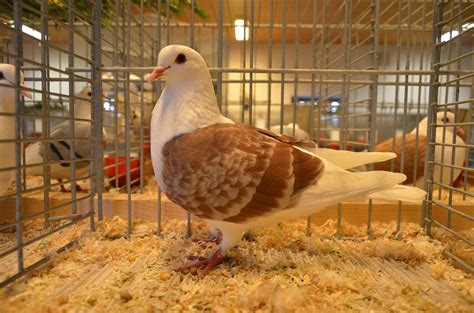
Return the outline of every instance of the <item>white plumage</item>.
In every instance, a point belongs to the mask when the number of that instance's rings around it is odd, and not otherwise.
[[[61,181],[70,177],[71,173],[71,163],[66,161],[70,160],[71,147],[72,143],[70,140],[61,140],[61,138],[69,138],[73,136],[70,126],[70,122],[67,120],[51,128],[50,133],[50,138],[57,138],[56,141],[47,142],[48,151],[50,158],[54,163],[50,165],[50,177]],[[74,116],[76,120],[74,121],[75,133],[75,137],[81,138],[75,142],[75,154],[76,159],[90,158],[90,148],[91,126],[90,122],[86,121],[91,119],[91,89],[87,87],[77,94],[74,103]],[[28,146],[25,150],[26,165],[41,164],[44,162],[43,142],[37,142]],[[90,164],[89,161],[76,161],[76,177],[81,177],[88,173]],[[43,175],[43,165],[28,167],[26,171],[27,175]],[[106,138],[105,129],[102,135]]]
[[[283,126],[283,130],[282,134],[292,136],[303,139],[309,140],[311,139],[309,135],[306,131],[299,127],[298,123],[294,125],[294,136],[293,134],[293,123],[287,123],[289,124]],[[270,127],[270,130],[274,132],[279,133],[280,131],[280,127],[279,125],[275,125]]]
[[[465,140],[464,132],[461,127],[457,127],[456,134],[454,131],[454,126],[443,126],[446,124],[451,124],[455,123],[455,117],[453,113],[448,111],[443,112],[438,112],[436,116],[436,141],[434,160],[436,164],[434,167],[433,176],[434,181],[440,182],[446,185],[450,185],[451,181],[455,181],[461,173],[461,170],[456,168],[452,169],[448,167],[442,167],[437,164],[443,164],[454,165],[458,167],[462,167],[465,161],[467,148],[461,147],[465,145]],[[426,116],[419,124],[418,130],[419,134],[427,134],[428,123],[428,119]],[[424,183],[424,176],[422,175],[418,179],[416,185],[421,187]],[[418,148],[424,150],[426,146],[423,145]],[[416,134],[416,128],[410,133],[412,134]],[[455,148],[451,147],[454,143],[457,147]],[[451,171],[453,172],[453,176],[451,178]],[[453,148],[454,150],[454,158],[453,155]],[[444,146],[441,144],[447,144]]]
[[[16,70],[15,66],[8,64],[0,64],[0,113],[15,113],[15,97],[16,91],[14,88],[16,79]],[[5,171],[1,171],[3,169],[15,167],[15,143],[4,143],[0,142],[0,148],[1,154],[0,161],[0,195],[5,193],[15,176],[15,170]],[[15,139],[15,118],[12,116],[0,115],[0,140],[10,140]],[[22,90],[23,95],[31,99],[31,92],[24,90]],[[24,82],[23,73],[21,72],[20,83],[24,88]]]

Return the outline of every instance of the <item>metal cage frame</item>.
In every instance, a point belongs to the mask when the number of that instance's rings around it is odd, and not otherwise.
[[[386,88],[395,88],[393,136],[395,136],[397,120],[402,122],[402,139],[407,135],[408,110],[416,110],[417,123],[425,109],[430,127],[427,136],[425,168],[425,187],[428,193],[420,221],[429,236],[434,226],[440,227],[472,247],[474,243],[451,227],[451,216],[456,215],[472,222],[474,216],[455,209],[452,204],[452,192],[463,194],[464,198],[474,196],[469,191],[442,184],[433,179],[434,166],[456,167],[452,164],[435,164],[436,128],[447,128],[435,123],[438,109],[453,108],[457,117],[460,104],[470,104],[472,113],[473,99],[459,99],[459,89],[470,86],[465,81],[474,75],[472,71],[461,68],[461,63],[474,54],[461,52],[459,40],[472,30],[463,30],[461,26],[473,16],[468,15],[474,5],[451,1],[434,0],[430,11],[429,1],[400,0],[388,3],[381,0],[342,1],[330,20],[327,15],[329,0],[307,0],[304,10],[300,7],[302,0],[295,1],[297,15],[293,24],[287,14],[288,1],[281,0],[281,21],[276,21],[272,13],[269,22],[258,20],[254,0],[244,1],[244,21],[248,22],[249,38],[240,44],[240,67],[229,67],[225,33],[234,26],[228,20],[224,0],[215,1],[213,5],[215,23],[196,22],[195,0],[190,1],[189,22],[171,19],[170,0],[156,0],[157,7],[166,9],[156,15],[155,22],[145,18],[144,0],[135,5],[128,1],[113,1],[112,12],[105,11],[100,1],[94,1],[88,17],[78,11],[73,0],[62,1],[67,11],[67,21],[62,21],[50,15],[47,0],[41,0],[40,11],[20,0],[13,2],[13,28],[2,22],[0,29],[13,35],[13,53],[3,51],[2,56],[13,60],[16,67],[15,96],[15,113],[4,114],[15,118],[15,139],[0,142],[15,142],[15,191],[0,200],[15,199],[15,221],[0,226],[1,230],[15,227],[15,245],[0,252],[0,259],[16,255],[17,270],[0,283],[2,287],[44,264],[51,258],[51,253],[25,266],[24,248],[85,218],[89,219],[91,231],[104,217],[104,172],[96,169],[114,169],[119,173],[119,163],[104,166],[104,155],[125,156],[125,189],[127,197],[128,235],[132,230],[132,185],[138,182],[140,192],[144,186],[144,145],[150,141],[144,130],[145,119],[144,74],[152,70],[158,53],[164,45],[174,42],[174,32],[184,30],[184,43],[195,48],[201,30],[210,30],[214,48],[210,70],[214,77],[218,105],[224,114],[229,114],[232,105],[239,108],[235,114],[242,123],[254,123],[259,109],[265,110],[265,127],[270,128],[273,107],[278,109],[279,131],[284,132],[285,109],[290,108],[293,135],[297,119],[297,96],[302,89],[310,91],[309,118],[309,136],[319,144],[328,143],[321,135],[331,127],[322,126],[326,114],[318,105],[322,99],[338,96],[341,100],[338,143],[341,148],[351,146],[373,151],[376,146],[380,110]],[[47,151],[43,159],[44,182],[44,186],[33,189],[43,191],[44,209],[39,213],[25,215],[23,195],[29,192],[24,185],[26,164],[24,160],[25,144],[35,140],[23,137],[23,122],[26,117],[24,100],[20,95],[20,69],[41,75],[27,78],[27,82],[41,83],[41,89],[29,88],[41,96],[42,110],[36,117],[49,121],[51,117],[50,102],[51,95],[69,98],[69,114],[61,119],[69,122],[72,138],[62,138],[71,142],[70,165],[71,200],[58,205],[49,204],[49,191],[57,184],[50,184],[50,168],[53,164]],[[92,87],[89,152],[82,160],[75,155],[79,138],[75,132],[74,102],[82,101],[75,95],[78,81]],[[24,35],[22,31],[25,10],[33,12],[40,17],[41,38],[33,41],[40,44],[40,63],[24,57]],[[131,138],[132,107],[125,105],[123,111],[104,112],[103,90],[109,88],[116,97],[123,91],[124,103],[136,102],[140,113],[140,130],[136,138]],[[90,193],[80,198],[77,194],[76,162],[90,161],[89,173],[84,178],[90,181]],[[300,39],[303,31],[311,31],[311,67],[302,68],[298,56],[301,52]],[[48,41],[50,21],[67,30],[68,38],[67,49]],[[395,30],[397,45],[396,68],[386,66],[387,35],[382,32]],[[45,230],[41,235],[24,239],[24,222],[40,216],[44,218]],[[256,30],[267,30],[269,40],[265,54],[267,64],[258,63]],[[412,63],[415,44],[411,37],[413,32],[421,32],[421,58],[417,69]],[[67,66],[50,66],[50,50],[67,55]],[[449,189],[449,200],[447,206],[436,199],[434,186]],[[140,177],[132,179],[131,152],[136,152],[140,161]],[[162,194],[158,189],[157,202],[157,235],[161,235],[162,211]],[[335,239],[348,239],[341,232],[343,205],[339,203]],[[227,86],[239,85],[240,99],[229,105]],[[273,51],[278,45],[273,39],[275,29],[281,30],[280,59],[276,61]],[[446,225],[432,214],[435,206],[442,207],[448,214]],[[42,122],[43,146],[46,150],[50,137],[50,123]],[[288,39],[293,35],[295,62],[290,66],[285,57],[289,54]],[[474,267],[449,251],[445,254],[472,273]],[[372,204],[369,200],[367,218],[367,238],[372,239]],[[441,37],[446,28],[460,30],[457,37],[442,42]],[[76,52],[75,37],[80,38],[89,49],[85,56]],[[67,83],[68,91],[63,93],[50,90],[50,82]],[[69,215],[51,218],[50,212],[70,205],[71,211]],[[256,86],[265,86],[267,99],[256,101]],[[400,229],[403,203],[399,203],[396,209],[397,233]],[[73,240],[53,249],[57,253],[64,252],[77,242]],[[474,122],[471,116],[468,122],[454,122],[451,126],[472,128]],[[312,23],[300,23],[300,13],[309,11]],[[422,90],[430,89],[427,108],[422,107]],[[80,201],[88,201],[89,210],[80,214],[77,207]],[[411,104],[409,88],[418,89],[416,105]],[[393,25],[381,20],[395,7],[399,13],[389,18]],[[155,102],[161,90],[161,84],[156,82],[151,103]],[[292,104],[286,105],[287,87],[293,88]],[[123,116],[124,138],[119,138],[119,115]],[[464,165],[464,187],[473,168]],[[363,143],[351,139],[356,133],[367,134]],[[186,236],[191,236],[191,216],[187,214]],[[457,98],[452,102],[447,96],[449,88],[454,88]],[[366,119],[368,127],[357,127],[355,119]],[[49,222],[59,220],[68,222],[57,227],[50,227]],[[270,12],[276,12],[276,1],[270,0],[268,4]],[[131,84],[142,85],[142,90],[130,92]],[[426,26],[426,18],[432,13],[432,29]],[[330,45],[339,55],[330,61]],[[276,101],[273,93],[276,85],[282,87]],[[474,148],[471,137],[464,147],[469,150]],[[369,9],[358,15],[354,14],[356,7]],[[448,60],[441,58],[446,48],[450,50]],[[311,235],[311,221],[308,217],[307,236]],[[60,73],[59,77],[50,77],[50,70]],[[138,79],[129,77],[134,72],[143,76]],[[106,114],[113,121],[110,125],[105,122]],[[431,58],[430,69],[423,64]],[[422,50],[431,47],[428,57]],[[440,145],[457,147],[455,142]],[[335,14],[340,14],[341,19],[334,21]],[[110,73],[112,77],[104,78],[103,73]],[[365,47],[369,52],[358,52]],[[401,46],[405,49],[402,60]],[[401,168],[405,161],[402,153]],[[102,22],[105,15],[109,22]],[[402,11],[408,14],[402,19]]]

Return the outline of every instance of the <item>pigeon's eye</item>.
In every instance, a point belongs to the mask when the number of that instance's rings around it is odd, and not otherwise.
[[[180,53],[176,58],[175,62],[178,64],[181,64],[186,62],[186,56],[182,53]]]
[[[0,71],[0,80],[3,80],[4,78],[3,72]]]

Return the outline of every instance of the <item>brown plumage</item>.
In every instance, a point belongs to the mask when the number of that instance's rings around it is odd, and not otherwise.
[[[294,144],[312,146],[314,143],[289,136],[279,135],[272,132],[245,125],[235,124],[214,124],[174,138],[167,143],[162,150],[163,158],[163,178],[166,185],[166,194],[172,200],[199,217],[238,223],[260,215],[285,208],[296,200],[304,190],[315,183],[323,172],[323,162],[315,156],[304,152],[294,146]]]
[[[419,178],[423,176],[424,172],[425,149],[426,141],[426,136],[419,134],[418,147],[418,157],[416,167],[416,177],[414,178],[416,140],[416,134],[407,134],[404,149],[405,153],[404,160],[404,164],[403,173],[408,177],[404,184],[411,184]],[[397,172],[401,172],[402,142],[402,137],[400,136],[395,139],[395,148],[392,150],[393,139],[389,139],[376,145],[375,152],[395,152],[398,156],[391,161],[387,161],[374,164],[374,170],[380,170]],[[391,167],[392,161],[394,165],[393,170]]]

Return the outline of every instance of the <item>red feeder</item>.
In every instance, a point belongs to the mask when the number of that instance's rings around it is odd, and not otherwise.
[[[104,165],[107,169],[104,171],[109,178],[110,185],[116,188],[118,187],[122,187],[126,185],[126,157],[113,157],[109,156],[104,158]],[[132,185],[139,184],[140,172],[140,158],[130,158],[130,180]],[[117,165],[118,163],[118,174],[116,173]]]

